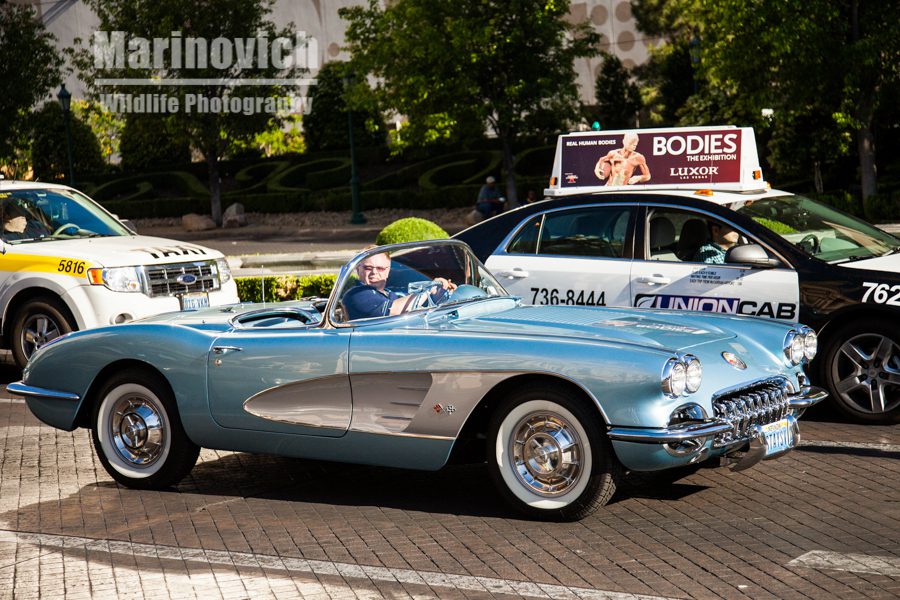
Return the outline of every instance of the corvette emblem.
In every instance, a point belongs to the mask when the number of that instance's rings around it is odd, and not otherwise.
[[[440,404],[436,404],[432,407],[435,413],[439,414],[443,412],[449,415],[454,413],[456,409],[453,405],[448,404],[446,407]]]
[[[732,353],[725,351],[727,352],[722,352],[722,356],[726,362],[735,368],[739,370],[745,370],[747,367],[746,363],[740,358],[736,355]]]

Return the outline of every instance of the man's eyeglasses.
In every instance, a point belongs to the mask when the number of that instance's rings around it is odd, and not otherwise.
[[[390,268],[386,266],[377,266],[365,265],[361,267],[364,272],[369,273],[373,272],[380,273],[384,273]]]

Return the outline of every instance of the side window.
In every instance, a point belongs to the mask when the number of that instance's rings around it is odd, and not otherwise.
[[[543,215],[538,215],[530,220],[518,233],[507,248],[507,252],[511,254],[535,254],[537,251],[537,244],[541,226]]]
[[[723,264],[726,251],[732,246],[748,243],[747,238],[740,232],[734,230],[722,221],[700,214],[678,210],[654,210],[650,215],[645,229],[650,260]]]
[[[592,208],[550,213],[545,215],[537,253],[544,255],[562,255],[592,257],[622,258],[630,212],[629,207],[596,207]]]

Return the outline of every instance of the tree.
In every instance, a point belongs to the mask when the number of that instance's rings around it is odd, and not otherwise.
[[[624,68],[620,59],[611,53],[603,52],[603,64],[596,80],[595,93],[597,104],[598,120],[605,129],[621,129],[634,127],[637,114],[641,107],[641,99],[637,85],[632,81],[629,72]]]
[[[54,100],[46,102],[42,107],[31,115],[31,132],[32,166],[35,179],[47,181],[62,181],[68,172],[68,160],[64,114],[59,103]],[[91,128],[72,113],[69,122],[72,139],[72,152],[73,168],[76,174],[88,174],[101,172],[104,167],[100,145]]]
[[[191,158],[190,142],[186,136],[179,131],[172,131],[169,116],[157,114],[127,114],[125,120],[125,124],[122,130],[120,148],[122,170],[130,171],[189,163]]]
[[[221,223],[221,198],[219,162],[229,150],[271,128],[273,119],[279,125],[284,113],[274,111],[277,99],[286,97],[296,89],[295,79],[318,59],[315,49],[303,48],[290,24],[279,31],[267,18],[274,0],[85,0],[99,17],[101,26],[91,41],[93,46],[74,52],[74,58],[95,97],[121,110],[124,105],[110,95],[115,93],[128,95],[132,98],[154,94],[176,101],[176,110],[163,110],[167,130],[181,132],[203,156],[208,166],[211,214],[217,223]],[[102,82],[111,79],[159,80],[152,86]],[[125,51],[117,51],[119,40],[124,45]],[[176,45],[181,49],[177,54],[170,49]],[[124,39],[117,38],[115,32],[122,32]],[[285,50],[292,50],[292,55],[286,58]],[[157,44],[155,37],[169,46]]]
[[[465,2],[435,2],[431,0],[396,0],[383,9],[373,0],[366,7],[344,8],[338,13],[349,22],[346,35],[356,74],[373,74],[380,82],[376,89],[382,104],[407,117],[410,123],[403,131],[404,137],[425,143],[449,138],[471,124],[489,128],[502,143],[507,198],[515,207],[517,195],[513,168],[515,143],[522,133],[532,133],[539,122],[546,128],[548,115],[555,115],[559,123],[576,118],[578,93],[573,63],[576,58],[596,55],[599,37],[586,22],[572,26],[567,20],[569,1],[519,0],[473,0]]]
[[[353,75],[350,65],[342,62],[331,62],[324,65],[317,75],[317,84],[310,92],[310,112],[303,120],[303,127],[309,149],[315,151],[321,150],[344,149],[349,147],[348,134],[348,97],[352,93],[354,141],[358,146],[384,146],[387,134],[382,116],[364,78],[358,78]]]
[[[0,2],[0,79],[3,83],[3,91],[0,95],[0,161],[14,160],[29,136],[29,123],[32,107],[45,97],[50,90],[61,82],[60,71],[62,60],[55,48],[53,35],[45,31],[33,8],[29,6]]]
[[[894,103],[889,91],[900,81],[900,3],[868,0],[812,0],[802,3],[748,3],[741,0],[640,0],[634,9],[643,32],[664,28],[685,30],[694,29],[702,41],[700,72],[705,82],[698,95],[721,98],[714,103],[733,115],[742,115],[748,125],[760,122],[762,108],[773,109],[773,136],[789,136],[772,142],[783,150],[791,136],[795,141],[794,152],[811,154],[809,162],[814,171],[850,147],[845,144],[845,133],[855,138],[863,199],[877,192],[875,143],[878,109],[883,102]],[[804,142],[787,130],[796,124],[807,128],[808,137]],[[681,117],[698,116],[696,111],[687,110]]]

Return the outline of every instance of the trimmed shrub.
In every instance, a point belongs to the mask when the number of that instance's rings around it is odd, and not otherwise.
[[[437,239],[445,239],[450,236],[438,225],[430,221],[420,218],[410,217],[395,221],[384,228],[377,236],[375,242],[378,245]]]
[[[864,202],[865,218],[869,221],[875,223],[896,221],[900,216],[900,192],[894,191],[893,193],[889,192],[883,192],[867,197]]]
[[[65,121],[64,114],[59,103],[54,101],[46,103],[31,116],[32,136],[31,152],[33,173],[36,180],[51,181],[59,181],[67,178],[69,173]],[[84,174],[101,172],[105,167],[99,143],[96,136],[89,126],[72,114],[69,120],[72,143],[71,149],[74,174],[77,183]]]
[[[265,302],[278,302],[313,297],[329,297],[336,280],[336,275],[328,274],[303,276],[289,275],[262,277],[239,277],[235,279],[239,298],[241,302],[263,302],[263,286],[265,286]]]

